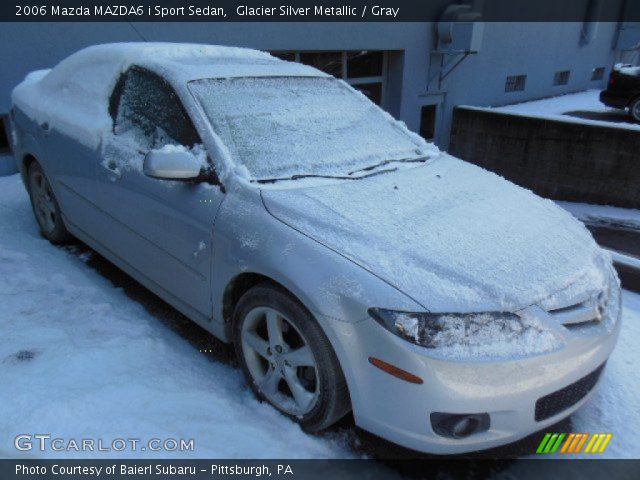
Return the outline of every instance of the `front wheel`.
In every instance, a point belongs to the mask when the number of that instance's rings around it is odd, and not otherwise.
[[[59,206],[49,182],[40,165],[35,161],[29,166],[28,173],[28,180],[29,194],[33,211],[43,236],[53,243],[61,243],[69,240],[71,237],[64,224]]]
[[[629,112],[630,114],[636,122],[640,122],[640,97],[639,97],[635,99],[634,99],[630,105],[629,108]]]
[[[242,369],[254,393],[261,399],[267,401],[283,413],[299,422],[306,431],[314,432],[330,426],[346,414],[350,409],[348,389],[337,358],[325,334],[312,316],[298,301],[282,290],[274,286],[264,284],[252,288],[241,297],[234,311],[233,331],[236,354]]]

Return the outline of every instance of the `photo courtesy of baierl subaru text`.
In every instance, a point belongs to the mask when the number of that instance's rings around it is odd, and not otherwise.
[[[640,480],[640,2],[635,0],[129,0],[17,0],[0,8],[0,480],[206,480],[231,479]]]

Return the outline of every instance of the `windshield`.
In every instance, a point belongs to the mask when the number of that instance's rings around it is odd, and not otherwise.
[[[197,80],[189,84],[216,132],[229,150],[234,161],[245,166],[251,178],[257,180],[309,175],[320,176],[342,176],[390,160],[403,160],[424,156],[428,145],[412,137],[405,128],[361,94],[354,91],[343,82],[333,78],[315,77],[243,77],[239,78]]]

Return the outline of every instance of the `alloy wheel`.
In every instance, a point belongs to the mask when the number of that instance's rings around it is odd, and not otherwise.
[[[318,400],[320,389],[318,367],[309,343],[298,329],[281,312],[269,307],[257,307],[248,312],[242,324],[241,335],[242,351],[251,377],[262,394],[275,406],[286,413],[300,417],[312,410]]]
[[[51,188],[48,181],[41,172],[34,172],[31,178],[31,185],[30,185],[34,208],[37,217],[42,228],[48,232],[52,232],[56,226],[56,209]]]

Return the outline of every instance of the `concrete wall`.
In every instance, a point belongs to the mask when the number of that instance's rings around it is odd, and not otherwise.
[[[455,108],[450,150],[452,154],[502,175],[506,178],[547,198],[580,202],[611,205],[630,208],[640,208],[640,163],[637,158],[640,147],[640,131],[620,128],[589,125],[460,108]]]

